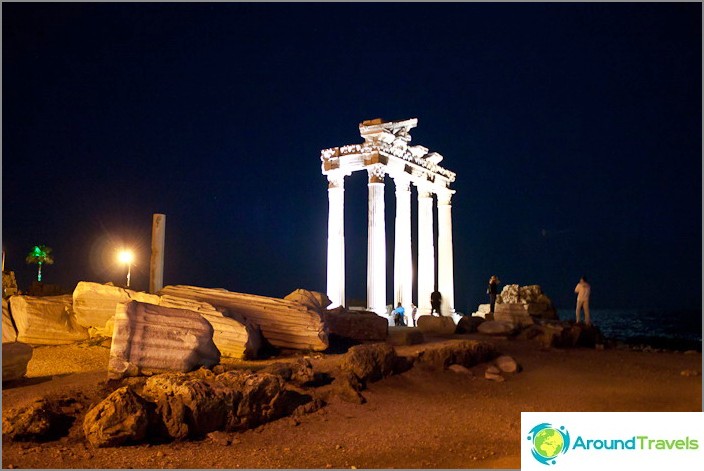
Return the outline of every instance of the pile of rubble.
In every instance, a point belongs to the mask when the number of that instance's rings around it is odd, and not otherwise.
[[[324,351],[330,347],[330,335],[357,341],[384,340],[388,333],[387,320],[370,312],[351,312],[343,309],[326,310],[330,302],[325,294],[299,289],[282,299],[192,286],[167,286],[157,294],[139,292],[107,284],[79,282],[72,295],[38,297],[15,295],[3,300],[3,353],[3,381],[21,378],[26,372],[26,366],[31,357],[31,346],[71,344],[98,338],[104,338],[112,350],[107,374],[112,378],[164,371],[188,372],[202,366],[211,366],[218,363],[221,356],[245,359],[256,359],[264,347],[312,351]],[[8,353],[21,350],[24,354],[17,356]],[[29,349],[14,344],[28,345]]]

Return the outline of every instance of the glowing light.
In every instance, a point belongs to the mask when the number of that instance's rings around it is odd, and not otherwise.
[[[121,250],[118,254],[118,260],[120,263],[128,265],[132,263],[134,259],[134,255],[132,251],[128,250]]]
[[[118,254],[118,261],[123,264],[127,265],[128,268],[126,281],[126,287],[130,287],[131,270],[131,266],[134,260],[134,255],[132,251],[127,249],[122,249]]]

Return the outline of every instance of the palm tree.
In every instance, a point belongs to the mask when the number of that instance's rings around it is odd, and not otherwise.
[[[53,249],[44,245],[36,245],[32,250],[26,257],[26,263],[31,264],[38,263],[38,274],[37,281],[41,283],[41,270],[43,264],[53,264],[54,262],[51,253]]]

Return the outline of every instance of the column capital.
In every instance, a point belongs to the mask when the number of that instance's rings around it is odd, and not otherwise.
[[[350,175],[350,172],[336,171],[332,171],[327,174],[328,184],[328,188],[344,188],[344,177]]]
[[[404,174],[395,173],[397,174],[389,174],[393,179],[396,187],[396,191],[410,191],[411,178]]]
[[[436,192],[438,199],[438,205],[450,205],[451,203],[451,199],[454,193],[454,190],[442,190]]]
[[[366,167],[369,177],[369,183],[384,183],[384,178],[386,171],[386,167],[381,164],[374,164]]]

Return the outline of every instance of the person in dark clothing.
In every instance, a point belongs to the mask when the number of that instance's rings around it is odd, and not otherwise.
[[[495,304],[496,298],[498,294],[498,286],[500,283],[500,281],[496,275],[492,275],[489,281],[487,292],[489,296],[490,304],[490,313],[494,313]]]
[[[435,312],[437,313],[438,317],[442,316],[440,309],[442,298],[441,293],[437,291],[434,291],[431,295],[431,315]]]

